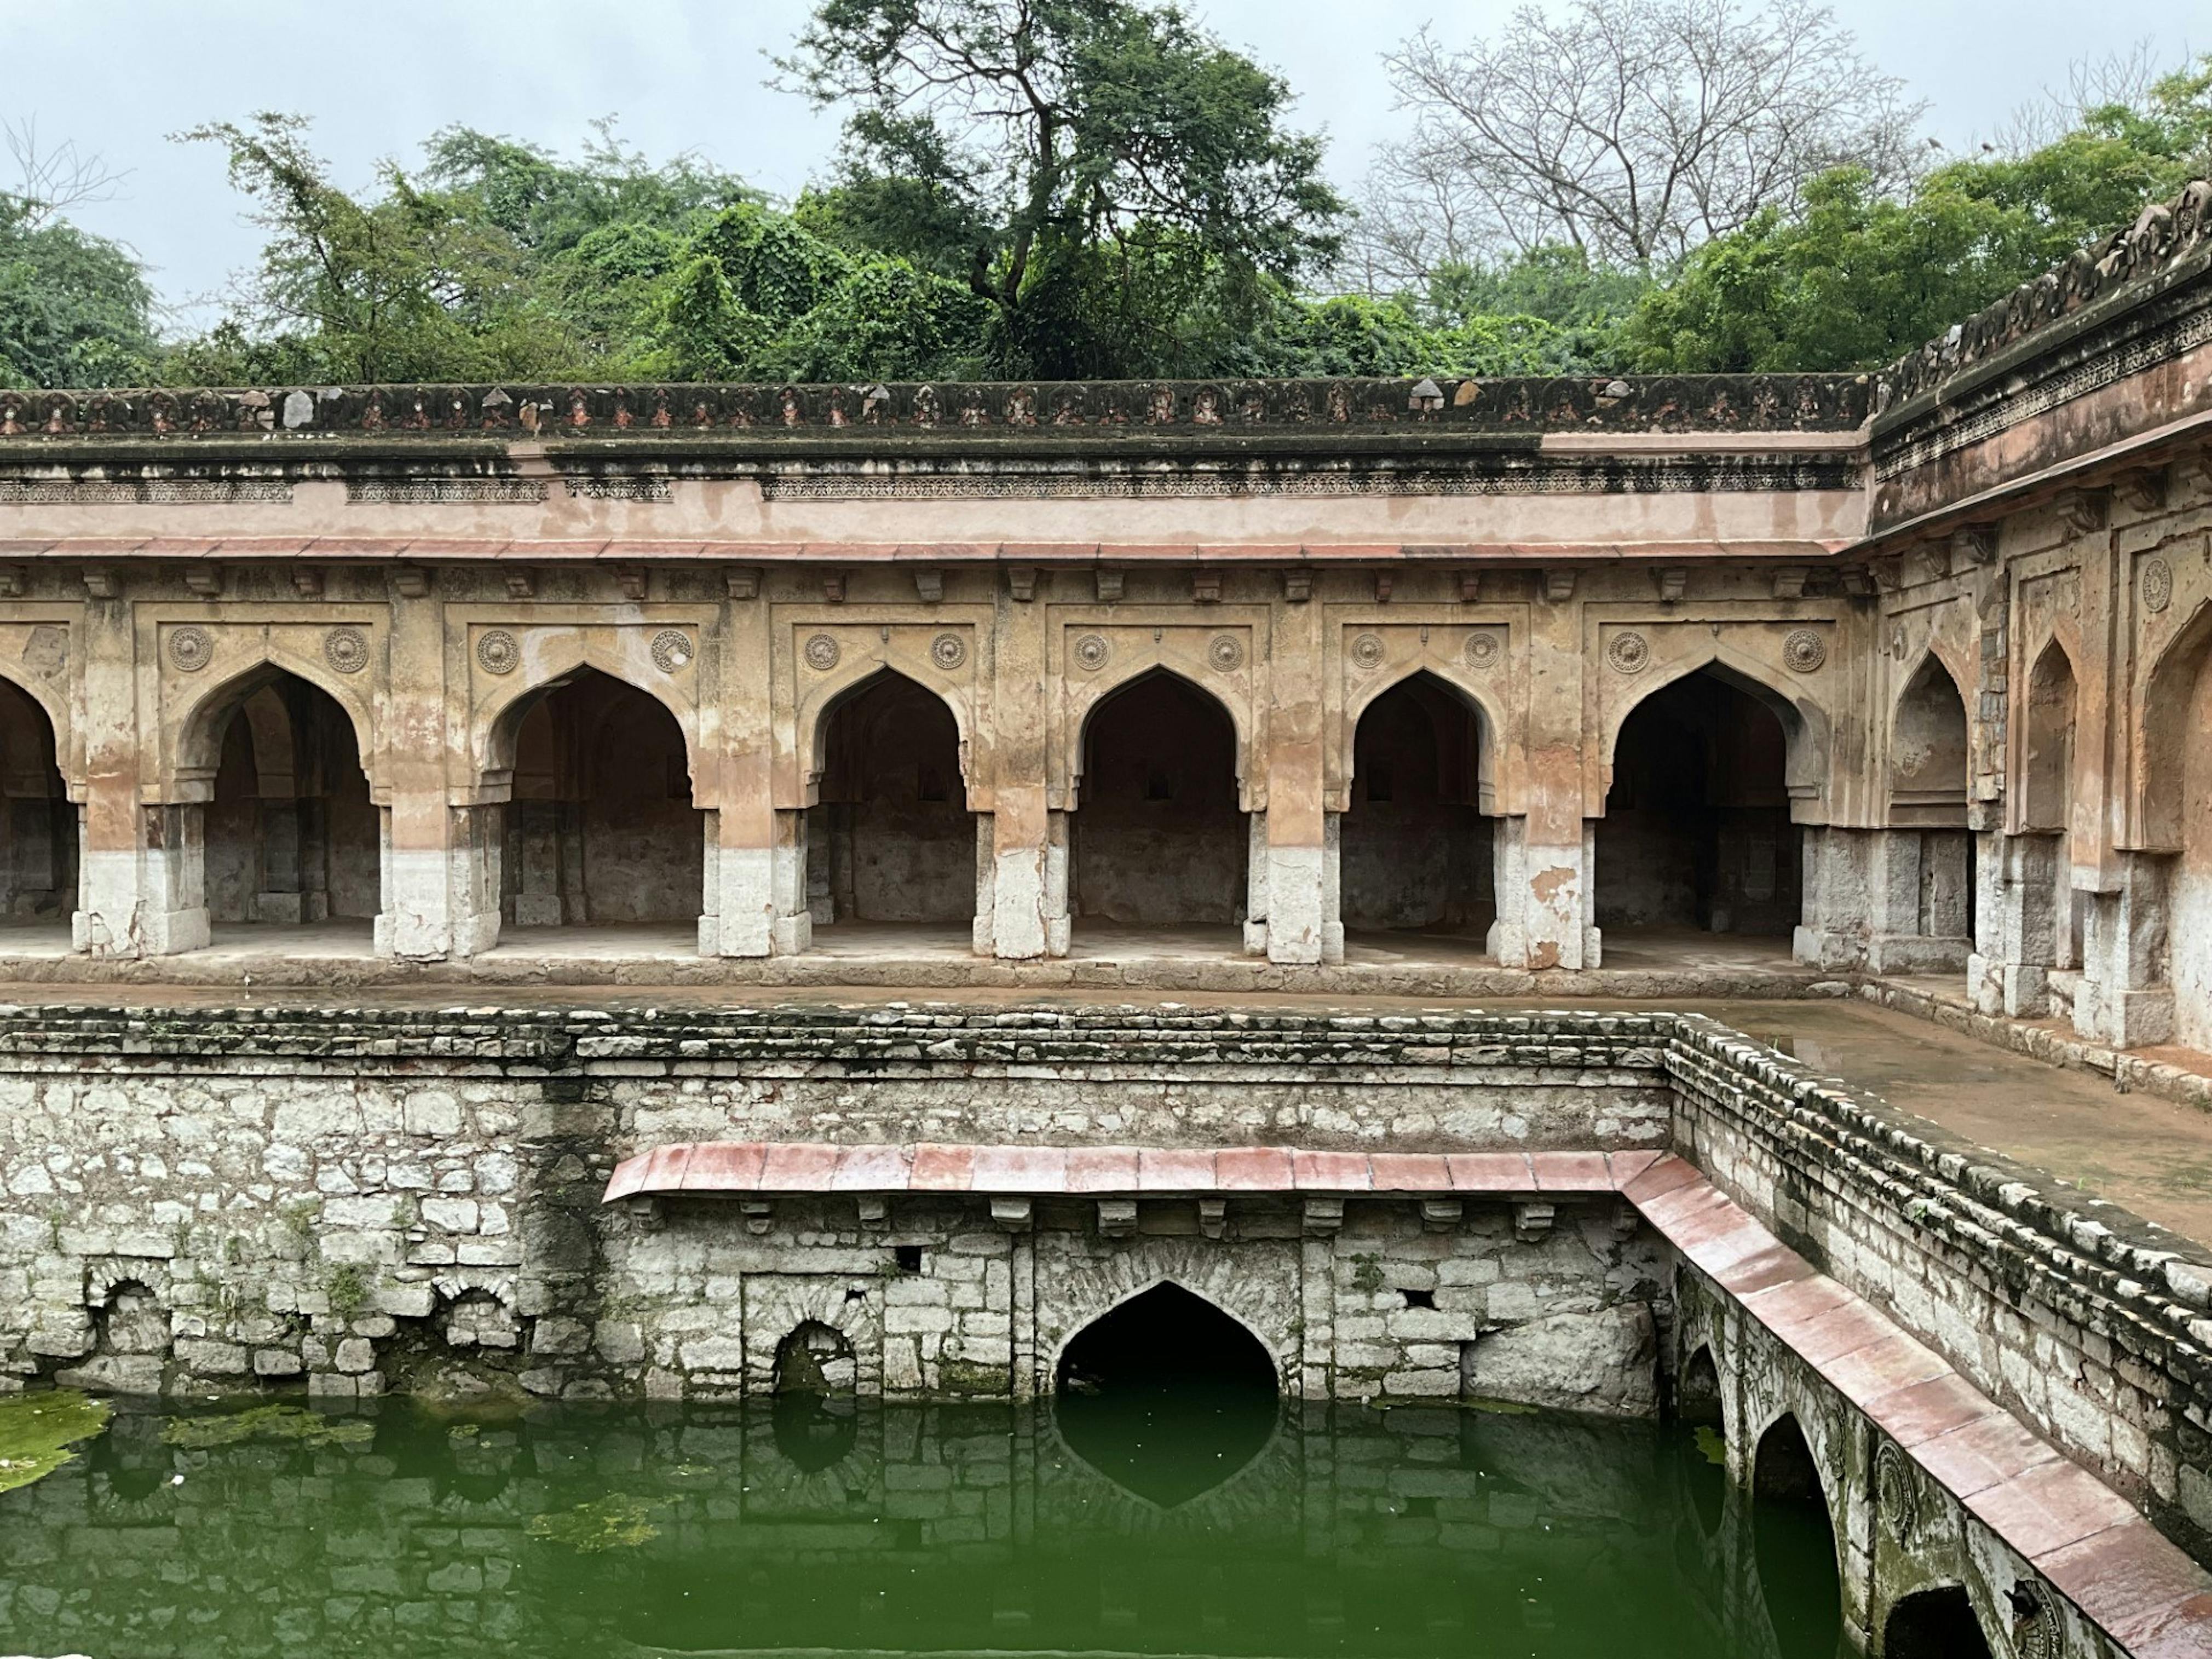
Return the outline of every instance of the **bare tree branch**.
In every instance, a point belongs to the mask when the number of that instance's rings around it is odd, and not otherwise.
[[[112,198],[130,173],[112,170],[98,155],[80,150],[72,140],[52,148],[41,148],[35,116],[0,126],[0,134],[15,166],[16,178],[13,189],[0,190],[0,198],[32,229],[72,208]]]
[[[1570,243],[1601,262],[1650,266],[1675,259],[1701,242],[1737,228],[1763,207],[1789,204],[1814,173],[1843,164],[1867,167],[1886,185],[1910,177],[1919,106],[1905,101],[1901,82],[1873,70],[1827,9],[1791,0],[1747,12],[1734,0],[1583,0],[1556,17],[1525,5],[1498,35],[1451,50],[1425,30],[1386,58],[1411,124],[1407,136],[1379,154],[1361,232],[1401,263],[1413,263],[1415,247],[1492,254]]]

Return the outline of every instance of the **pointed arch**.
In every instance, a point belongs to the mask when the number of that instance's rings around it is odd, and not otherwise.
[[[0,695],[15,694],[43,717],[52,750],[57,771],[60,774],[67,799],[81,805],[84,794],[81,756],[76,752],[72,700],[67,690],[36,676],[15,672],[14,665],[0,658]],[[29,631],[34,638],[42,629],[35,627]]]
[[[1339,915],[1345,927],[1449,931],[1481,936],[1495,919],[1495,733],[1479,699],[1425,667],[1415,666],[1360,703],[1344,771],[1336,863]]]
[[[813,769],[807,779],[805,850],[809,911],[816,925],[850,921],[975,925],[979,862],[977,825],[968,789],[968,751],[954,701],[902,672],[885,666],[854,679],[818,706],[811,743]]]
[[[808,690],[796,712],[797,763],[803,793],[797,805],[810,807],[817,804],[819,789],[828,765],[826,741],[837,715],[881,688],[895,684],[906,687],[942,706],[951,717],[956,738],[963,799],[970,787],[972,713],[959,697],[899,666],[879,661],[854,664],[852,669]]]
[[[356,756],[374,795],[380,787],[375,763],[378,751],[373,716],[351,688],[340,684],[320,665],[303,663],[295,653],[266,645],[224,678],[207,687],[182,708],[173,722],[168,776],[163,780],[163,799],[204,802],[211,799],[216,775],[222,760],[222,744],[232,716],[258,691],[280,686],[288,676],[325,695],[346,717],[353,730]]]
[[[1221,1302],[1186,1284],[1172,1273],[1161,1272],[1121,1291],[1066,1334],[1051,1354],[1050,1373],[1056,1390],[1062,1386],[1071,1351],[1117,1314],[1165,1290],[1200,1305],[1242,1333],[1255,1354],[1264,1359],[1273,1387],[1279,1394],[1284,1387],[1285,1366],[1269,1342],[1248,1318]]]
[[[1338,734],[1335,773],[1339,796],[1333,810],[1342,810],[1355,778],[1358,730],[1367,712],[1386,696],[1417,680],[1426,679],[1462,701],[1476,720],[1482,744],[1486,793],[1492,799],[1483,809],[1492,813],[1504,810],[1494,799],[1499,792],[1498,773],[1507,757],[1501,751],[1504,714],[1489,689],[1479,687],[1446,665],[1418,661],[1401,665],[1348,699],[1343,709]]]
[[[1892,709],[1887,787],[1888,807],[1892,823],[1932,828],[1965,828],[1970,764],[1970,731],[1965,699],[1947,664],[1933,648],[1926,651],[1906,678]]]
[[[479,801],[494,802],[507,799],[514,763],[514,742],[532,708],[588,669],[657,702],[673,718],[683,741],[694,805],[704,811],[716,808],[717,775],[701,751],[697,703],[684,694],[691,678],[636,673],[635,664],[577,629],[533,641],[522,667],[479,698],[473,711],[469,753]]]
[[[1067,803],[1070,811],[1078,807],[1098,715],[1125,696],[1148,684],[1169,681],[1219,711],[1233,732],[1234,774],[1241,796],[1247,790],[1247,763],[1250,751],[1250,732],[1233,703],[1190,676],[1164,662],[1134,665],[1109,681],[1087,684],[1073,713]]]
[[[1619,737],[1630,718],[1656,695],[1702,672],[1749,696],[1770,710],[1782,726],[1785,745],[1784,783],[1792,799],[1817,798],[1826,787],[1830,762],[1832,721],[1820,703],[1793,689],[1781,672],[1717,641],[1706,650],[1671,663],[1638,679],[1635,698],[1616,709],[1603,732],[1593,799],[1586,803],[1586,817],[1601,817],[1604,799],[1612,784]]]
[[[2209,735],[2198,732],[2193,712],[2208,659],[2212,659],[2212,599],[2201,602],[2155,659],[2144,680],[2136,806],[2140,838],[2147,848],[2177,851],[2185,844],[2185,793],[2189,755]]]
[[[1990,1659],[1994,1650],[1965,1587],[1954,1583],[1917,1590],[1896,1601],[1883,1624],[1883,1659]]]
[[[2027,708],[2022,733],[2021,824],[2022,830],[2064,832],[2069,830],[2075,766],[2074,727],[2078,703],[2078,681],[2072,656],[2054,633],[2034,658],[2026,684]]]
[[[1241,922],[1246,917],[1253,825],[1237,765],[1233,712],[1219,698],[1173,670],[1159,668],[1130,678],[1094,704],[1079,734],[1078,766],[1066,799],[1070,812],[1069,895],[1072,915],[1118,925],[1208,927]]]

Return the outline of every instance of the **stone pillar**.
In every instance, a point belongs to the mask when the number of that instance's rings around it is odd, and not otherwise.
[[[1268,923],[1270,857],[1267,835],[1267,813],[1263,811],[1248,814],[1247,894],[1243,908],[1243,940],[1247,955],[1267,956],[1270,955]]]
[[[1882,878],[1869,867],[1875,859],[1875,834],[1823,826],[1805,826],[1802,837],[1801,918],[1793,931],[1792,954],[1798,962],[1828,969],[1859,968],[1867,961],[1874,890]]]
[[[768,955],[799,954],[811,945],[813,923],[808,893],[808,813],[804,810],[777,810],[775,814],[775,838],[769,862],[769,936]],[[723,954],[757,954],[753,952],[731,952],[726,948]]]
[[[1339,965],[1345,960],[1345,931],[1341,915],[1341,843],[1342,814],[1331,812],[1325,814],[1322,850],[1322,962]]]
[[[2083,1038],[2126,1048],[2170,1042],[2173,1033],[2173,994],[2167,981],[2169,856],[2139,853],[2119,853],[2121,883],[2118,891],[2087,895],[2081,977],[2074,1004],[2075,1030]]]
[[[1969,994],[1981,1012],[2040,1018],[2048,1012],[2049,975],[2057,948],[2057,877],[2064,836],[2044,832],[2011,836],[1992,833],[1982,836],[1978,859],[1976,949],[1968,960]]]
[[[210,915],[204,896],[204,808],[199,802],[147,806],[143,814],[145,843],[140,872],[143,885],[131,926],[139,947],[133,951],[103,952],[94,947],[94,954],[167,955],[202,948],[210,942]]]
[[[206,920],[196,884],[191,907],[201,911],[197,930],[155,922],[147,883],[147,867],[162,857],[162,843],[185,830],[157,807],[141,813],[141,754],[138,735],[135,641],[127,600],[94,598],[82,608],[84,660],[78,719],[84,760],[77,908],[72,917],[73,949],[102,957],[128,958],[204,945]],[[176,896],[173,881],[163,895],[164,906]]]
[[[503,878],[505,807],[496,805],[449,808],[449,843],[456,853],[449,865],[451,888],[447,897],[452,925],[452,952],[456,958],[465,958],[491,949],[498,942]],[[385,836],[389,840],[391,813],[380,814]],[[382,903],[387,912],[392,906],[388,890]],[[384,868],[389,872],[392,863],[387,850]]]
[[[989,870],[988,889],[991,909],[988,933],[990,951],[1001,959],[1028,959],[1066,954],[1070,929],[1066,888],[1067,827],[1066,812],[1048,810],[1042,787],[1002,785],[994,791],[995,811],[979,818],[979,835],[988,833]],[[984,935],[981,910],[987,885],[978,879],[979,941]]]
[[[471,769],[457,777],[453,765],[470,766],[466,710],[451,706],[445,672],[445,611],[434,579],[416,572],[392,577],[388,650],[389,696],[375,757],[364,756],[381,805],[381,908],[374,925],[378,955],[426,963],[465,955],[483,933],[478,919],[457,913],[457,902],[482,891],[483,863],[497,853],[466,831],[465,811],[474,807],[479,781]]]
[[[262,922],[295,923],[322,918],[309,915],[303,890],[301,804],[295,799],[264,799],[258,803],[257,839],[258,845],[258,890],[253,897],[253,919]]]
[[[989,813],[974,813],[976,837],[975,864],[975,912],[971,924],[971,950],[975,955],[988,957],[994,955],[994,932],[995,921],[995,850],[994,815]]]

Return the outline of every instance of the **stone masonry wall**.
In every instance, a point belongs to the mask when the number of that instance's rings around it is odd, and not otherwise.
[[[881,1307],[884,1386],[1004,1393],[1051,1367],[1048,1348],[1011,1373],[1006,1293],[987,1276],[1012,1247],[984,1216],[901,1200],[890,1229],[866,1235],[853,1202],[754,1217],[735,1202],[671,1205],[659,1224],[599,1203],[613,1163],[637,1149],[678,1139],[983,1140],[1187,1146],[1273,1142],[1321,1147],[1631,1149],[1660,1145],[1668,1113],[1652,1019],[1571,1022],[1466,1016],[1382,1020],[1207,1014],[816,1009],[711,1014],[246,1011],[190,1016],[49,1009],[0,1015],[0,1348],[9,1373],[139,1392],[298,1381],[326,1395],[491,1380],[545,1393],[720,1392],[765,1380],[776,1340],[819,1311]],[[1338,1259],[1372,1255],[1439,1306],[1391,1311],[1396,1280],[1290,1314],[1316,1331],[1343,1319],[1346,1389],[1456,1393],[1459,1347],[1496,1323],[1607,1308],[1658,1277],[1602,1217],[1593,1249],[1563,1213],[1555,1261],[1518,1240],[1504,1212],[1469,1213],[1462,1244],[1353,1208],[1346,1234],[1377,1243],[1296,1246],[1301,1286],[1323,1285]],[[1146,1209],[1135,1246],[1200,1226],[1192,1203]],[[745,1314],[774,1293],[769,1349],[748,1353]],[[916,1245],[933,1270],[898,1277],[895,1246]],[[1224,1256],[1253,1255],[1240,1206]],[[1644,1326],[1613,1330],[1633,1352]],[[1040,1243],[1041,1260],[1081,1253]],[[1447,1269],[1455,1249],[1483,1264]]]

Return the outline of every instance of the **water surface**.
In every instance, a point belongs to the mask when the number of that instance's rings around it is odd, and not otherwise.
[[[1204,1401],[1085,1400],[1063,1427],[1053,1407],[877,1407],[793,1397],[714,1409],[568,1407],[461,1419],[396,1401],[347,1418],[264,1409],[258,1418],[127,1411],[58,1473],[0,1498],[0,1652],[137,1659],[273,1655],[541,1656],[719,1653],[1006,1654],[1564,1659],[1834,1653],[1833,1558],[1816,1516],[1747,1506],[1686,1431],[1455,1409],[1285,1408],[1261,1425]]]

